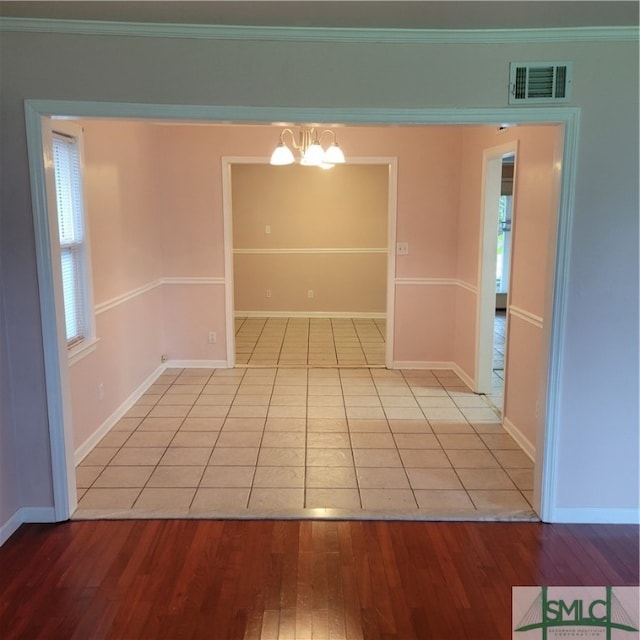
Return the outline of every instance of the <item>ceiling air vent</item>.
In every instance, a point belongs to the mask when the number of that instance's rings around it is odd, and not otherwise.
[[[529,104],[560,103],[569,102],[572,79],[572,62],[523,62],[510,64],[509,104]]]

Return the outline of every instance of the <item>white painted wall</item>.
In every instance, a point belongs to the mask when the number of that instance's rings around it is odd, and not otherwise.
[[[561,420],[552,511],[555,519],[578,520],[637,519],[638,487],[638,41],[508,43],[467,45],[420,43],[404,44],[247,41],[22,33],[3,33],[0,43],[2,105],[0,138],[2,173],[0,178],[2,221],[1,256],[5,304],[6,339],[13,347],[7,358],[0,358],[3,376],[10,374],[12,415],[0,428],[0,448],[10,450],[21,464],[19,473],[9,467],[0,467],[0,481],[19,501],[16,507],[47,508],[53,503],[37,278],[24,123],[25,98],[174,104],[372,108],[507,108],[508,65],[511,60],[572,60],[574,66],[573,105],[582,109],[574,220],[571,239],[569,292],[561,355]],[[3,509],[1,526],[8,515]]]

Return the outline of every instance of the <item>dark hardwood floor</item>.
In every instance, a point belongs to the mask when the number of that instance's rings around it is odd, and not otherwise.
[[[9,639],[83,640],[104,638],[123,639],[194,639],[223,640],[240,638],[299,639],[497,640],[511,638],[511,586],[516,585],[638,585],[638,526],[548,525],[537,523],[257,521],[146,520],[69,522],[57,525],[24,525],[0,550],[0,638]]]

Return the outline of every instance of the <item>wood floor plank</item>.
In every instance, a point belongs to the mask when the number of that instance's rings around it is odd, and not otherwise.
[[[5,640],[96,640],[268,639],[278,640],[343,639],[352,640],[497,640],[511,638],[511,589],[517,585],[638,585],[639,527],[616,525],[551,525],[535,523],[397,522],[129,520],[72,522],[55,525],[23,525],[0,550],[0,636]]]

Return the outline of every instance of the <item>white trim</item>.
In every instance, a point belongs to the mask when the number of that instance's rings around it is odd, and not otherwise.
[[[399,277],[395,279],[395,284],[399,286],[458,286],[471,292],[477,295],[477,288],[473,285],[461,280],[453,278],[435,278],[413,277]]]
[[[395,279],[395,284],[399,286],[432,286],[436,285],[451,286],[457,286],[457,281],[452,278],[438,278],[406,277],[399,277]]]
[[[225,288],[228,367],[233,367],[235,363],[234,285],[233,278],[233,248],[231,172],[233,164],[268,164],[269,158],[261,157],[225,156],[222,159],[222,181],[225,261]],[[389,170],[388,183],[388,224],[387,237],[388,247],[396,247],[397,205],[397,157],[377,157],[349,157],[346,164],[367,165],[387,165]],[[385,341],[385,366],[392,368],[394,342],[393,338],[395,307],[395,250],[383,249],[387,256],[387,271],[386,312],[383,316],[387,318]],[[293,120],[299,120],[299,109],[298,114]],[[285,315],[291,315],[290,312],[281,312]],[[303,317],[312,317],[307,312]],[[318,120],[310,116],[312,121]],[[329,121],[336,121],[333,117]],[[257,312],[263,316],[263,312]]]
[[[51,457],[53,498],[56,520],[61,521],[68,519],[77,504],[75,473],[73,458],[68,357],[64,321],[58,323],[58,318],[64,318],[64,307],[59,262],[54,260],[53,243],[57,241],[57,229],[52,232],[48,209],[45,166],[43,154],[44,144],[41,112],[26,100],[25,105],[25,116],[36,251],[44,362],[46,395]]]
[[[477,286],[466,282],[461,280],[457,280],[457,285],[462,288],[476,295],[477,295],[478,291]]]
[[[233,254],[324,254],[387,254],[388,248],[245,248],[243,249],[233,249]]]
[[[508,310],[509,314],[514,316],[529,323],[538,328],[543,328],[544,319],[541,317],[513,305],[509,305]]]
[[[544,522],[554,522],[556,517],[558,462],[558,451],[560,436],[561,413],[560,408],[564,345],[564,334],[566,329],[567,303],[569,287],[569,264],[571,237],[574,216],[578,147],[578,138],[580,127],[580,110],[569,112],[564,128],[563,156],[559,198],[552,308],[549,332],[550,337],[548,370],[544,422],[546,428],[538,430],[537,450],[541,452],[540,463],[536,465],[536,475],[534,483],[534,496],[540,517]]]
[[[95,305],[94,310],[95,315],[101,314],[115,307],[136,297],[154,289],[162,284],[161,278],[124,293],[106,301]]]
[[[0,546],[2,546],[24,522],[22,518],[21,513],[22,509],[18,509],[0,528]]]
[[[265,158],[259,159],[221,157],[221,173],[220,178],[221,182],[223,205],[223,236],[224,258],[225,300],[225,318],[227,366],[232,369],[235,365],[235,357],[234,280],[233,235],[232,204],[232,190],[231,183],[233,163],[248,163],[252,161],[265,164],[269,161]]]
[[[457,365],[453,362],[447,361],[393,361],[393,369],[431,370],[429,369],[438,370],[450,370],[454,371]]]
[[[506,417],[504,415],[502,424],[505,430],[516,442],[527,456],[535,463],[536,461],[536,449],[534,444],[530,442],[518,427]]]
[[[225,369],[230,368],[226,360],[169,360],[165,363],[167,368],[204,368]]]
[[[233,315],[237,318],[285,318],[289,317],[294,318],[338,318],[371,319],[385,319],[387,316],[385,312],[348,312],[302,311],[242,311],[236,310]]]
[[[590,524],[632,524],[636,525],[640,524],[640,509],[634,508],[610,508],[606,509],[594,507],[573,508],[569,507],[557,507],[552,510],[552,514],[553,520],[547,520],[543,518],[543,522]]]
[[[398,175],[398,157],[387,158],[388,164],[388,214],[387,243],[389,249],[387,255],[387,279],[386,310],[385,357],[385,366],[391,369],[394,356],[395,340],[395,294],[396,262],[395,250],[397,238],[397,207]]]
[[[68,363],[70,367],[95,351],[100,338],[91,338],[84,340],[68,352]]]
[[[20,510],[23,523],[51,523],[57,521],[55,511],[53,507],[22,507]]]
[[[74,457],[75,465],[78,465],[88,454],[140,398],[148,389],[150,386],[166,368],[166,364],[162,364],[153,371],[124,401],[102,424],[96,431],[75,450]]]
[[[224,278],[220,277],[165,277],[153,281],[94,306],[94,314],[98,315],[116,307],[136,297],[163,285],[200,285],[204,284],[215,285],[224,285]]]
[[[15,512],[0,528],[0,547],[4,544],[18,529],[23,523],[51,523],[57,521],[55,509],[52,507],[22,507]]]
[[[161,283],[164,285],[225,285],[225,277],[166,277],[161,279]]]
[[[260,26],[174,24],[86,20],[61,20],[0,17],[0,31],[15,32],[57,33],[63,34],[196,39],[307,42],[413,43],[462,44],[488,43],[559,42],[604,41],[638,41],[638,28],[625,26],[512,29],[410,29]]]
[[[575,107],[521,107],[450,109],[385,108],[319,107],[261,107],[209,105],[174,105],[66,100],[50,100],[28,99],[24,102],[39,115],[52,116],[116,118],[139,118],[145,120],[175,120],[182,123],[186,120],[212,122],[245,123],[304,122],[386,125],[412,124],[418,126],[432,124],[478,124],[497,123],[507,121],[514,124],[565,124],[581,110]],[[269,163],[269,157],[222,157],[232,163]],[[368,164],[372,158],[347,158],[347,163]]]
[[[456,278],[396,278],[395,281],[396,285],[401,286],[438,286],[461,287],[472,293],[478,293],[478,289],[473,285],[463,280],[459,280]]]
[[[475,385],[475,382],[473,378],[456,363],[454,363],[453,369],[456,374],[461,378],[470,389],[473,389]]]

